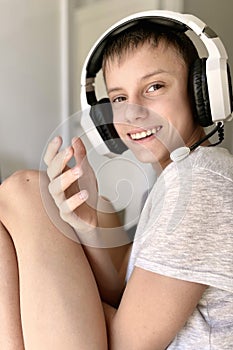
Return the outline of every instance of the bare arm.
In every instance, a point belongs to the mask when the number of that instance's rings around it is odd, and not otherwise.
[[[96,279],[99,289],[101,292],[102,300],[109,302],[111,305],[118,306],[122,294],[125,287],[125,279],[129,256],[132,244],[129,241],[128,235],[124,230],[118,216],[114,211],[112,204],[105,198],[100,198],[99,201],[97,214],[98,218],[98,227],[97,235],[102,236],[101,241],[105,243],[105,248],[96,247],[98,248],[87,245],[83,245],[84,251],[89,261]]]
[[[164,276],[148,271],[136,267],[128,283],[117,311],[109,305],[103,304],[108,328],[109,340],[109,350],[118,350],[122,349],[127,350],[165,350],[188,320],[205,290],[206,286],[201,284],[184,281]]]

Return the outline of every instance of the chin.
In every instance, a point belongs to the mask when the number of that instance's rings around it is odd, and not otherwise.
[[[149,150],[144,147],[143,148],[139,150],[139,149],[136,150],[131,147],[130,149],[135,156],[141,163],[145,163],[150,164],[155,168],[160,169],[164,168],[164,165],[170,162],[170,155],[167,149],[156,148],[156,151],[153,152]]]
[[[133,153],[138,160],[143,163],[152,163],[159,162],[159,160],[157,156],[150,151],[144,148],[139,151],[131,148],[132,153]]]

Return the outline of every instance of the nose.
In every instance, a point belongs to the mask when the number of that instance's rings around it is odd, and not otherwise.
[[[136,103],[127,103],[126,108],[125,106],[124,117],[125,121],[131,124],[135,124],[134,123],[144,119],[147,118],[148,114],[148,111],[146,107],[142,104],[138,102]]]
[[[114,117],[115,121],[122,122],[129,124],[132,124],[137,123],[141,120],[146,119],[149,113],[149,112],[145,105],[138,101],[132,102],[132,100],[128,100],[128,101],[124,103],[119,105],[114,111]]]

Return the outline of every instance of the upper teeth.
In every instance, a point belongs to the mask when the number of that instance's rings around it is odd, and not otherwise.
[[[147,130],[148,131],[144,131],[131,134],[130,135],[133,140],[136,140],[144,138],[153,134],[155,134],[161,129],[160,125],[159,127]]]

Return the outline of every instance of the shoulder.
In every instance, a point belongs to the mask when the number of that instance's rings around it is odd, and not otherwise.
[[[198,149],[191,153],[188,157],[183,160],[179,162],[174,162],[168,165],[159,178],[158,184],[161,186],[161,182],[162,183],[166,184],[167,189],[169,186],[174,187],[174,184],[179,184],[183,187],[189,183],[196,184],[200,185],[202,183],[207,185],[212,182],[217,185],[220,183],[224,183],[228,185],[230,182],[233,186],[233,155],[229,153],[228,149],[217,147],[199,147]]]
[[[204,171],[211,172],[215,174],[230,180],[233,181],[233,156],[227,149],[220,147],[198,147],[200,148],[191,155],[191,160],[193,169],[199,169]]]
[[[220,147],[200,147],[199,149],[191,154],[189,162],[191,163],[191,170],[190,170],[192,182],[192,187],[194,192],[197,192],[203,196],[210,198],[218,196],[218,198],[226,196],[229,197],[230,192],[233,188],[233,155],[229,153],[227,149]],[[185,164],[184,162],[184,169],[188,161],[187,159]]]
[[[191,221],[197,226],[202,225],[208,227],[216,225],[220,213],[229,220],[233,209],[233,199],[232,195],[233,187],[233,157],[226,149],[209,147],[207,148],[201,147],[181,162],[171,163],[160,176],[154,186],[153,190],[151,191],[149,211],[150,215],[154,215],[161,220],[169,227],[177,227],[177,223],[182,223],[183,227],[187,227]]]

